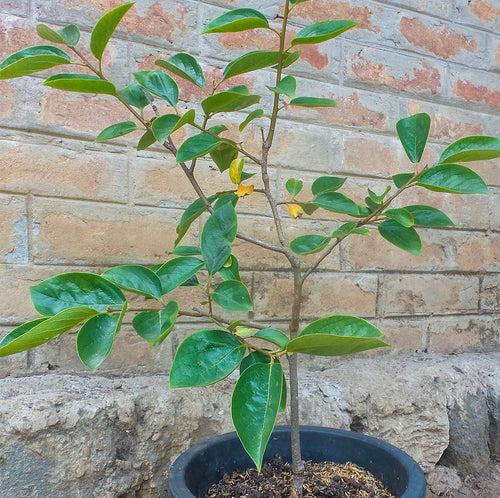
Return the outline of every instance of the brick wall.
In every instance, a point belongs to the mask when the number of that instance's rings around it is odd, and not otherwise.
[[[426,160],[433,161],[445,144],[466,134],[498,134],[500,119],[499,37],[500,11],[496,0],[312,0],[297,8],[293,17],[294,28],[329,17],[357,19],[361,27],[332,42],[303,48],[303,60],[293,69],[299,80],[299,93],[332,97],[339,101],[336,109],[284,111],[274,151],[272,175],[279,196],[288,177],[299,176],[309,183],[320,173],[348,175],[347,190],[361,201],[368,186],[382,191],[390,176],[409,167],[394,133],[396,120],[412,112],[427,111],[434,119]],[[97,131],[128,116],[108,97],[63,93],[42,87],[40,77],[18,80],[0,82],[0,334],[34,315],[28,297],[28,286],[55,273],[74,269],[98,271],[105,266],[127,262],[154,263],[161,261],[173,240],[180,209],[195,197],[175,162],[156,151],[135,152],[136,136],[104,145],[93,143]],[[491,186],[490,196],[456,196],[419,192],[403,200],[428,202],[445,210],[458,225],[452,230],[423,230],[424,254],[419,259],[390,246],[378,236],[348,239],[309,282],[304,297],[304,318],[309,319],[329,313],[356,313],[375,321],[383,328],[396,350],[423,350],[437,352],[485,351],[498,347],[500,244],[499,206],[500,186],[499,163],[473,164]],[[225,64],[245,47],[270,48],[274,38],[262,31],[201,37],[202,26],[229,7],[248,5],[261,8],[273,18],[280,2],[257,0],[139,0],[110,47],[106,61],[116,83],[125,85],[132,70],[151,67],[155,58],[186,49],[198,57],[210,75],[218,75]],[[103,11],[119,4],[118,0],[0,0],[0,57],[38,41],[33,28],[39,21],[58,26],[72,22],[82,26],[87,41],[89,29]],[[255,300],[255,319],[267,318],[278,325],[288,318],[291,284],[284,260],[266,251],[237,242],[236,249]],[[127,326],[105,368],[165,370],[177,341],[191,329],[183,323],[174,335],[174,341],[152,351]],[[27,354],[0,360],[0,375],[81,369],[74,353],[74,338],[70,335]],[[256,195],[242,201],[241,229],[272,241],[273,227],[268,207]],[[332,228],[337,220],[321,212],[321,219],[286,222],[289,236]],[[202,161],[198,175],[208,191],[222,188],[225,182]],[[259,92],[270,82],[271,73],[261,72],[255,77],[246,75],[239,80]],[[200,90],[181,82],[183,100],[200,100]],[[181,301],[189,304],[199,292],[184,288],[178,292]],[[245,136],[250,149],[257,147],[258,135],[250,129]]]

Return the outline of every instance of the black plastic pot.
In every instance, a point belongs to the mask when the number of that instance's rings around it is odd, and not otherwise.
[[[339,463],[351,462],[369,471],[376,477],[398,498],[424,498],[426,493],[426,483],[424,475],[420,467],[411,457],[401,450],[379,439],[353,432],[319,427],[303,426],[301,430],[302,453],[304,459],[317,462],[328,461]],[[170,469],[167,494],[171,498],[198,498],[204,494],[211,485],[219,481],[225,473],[249,468],[253,465],[234,432],[212,438],[192,447],[178,457]],[[271,437],[265,456],[266,461],[278,455],[285,461],[291,462],[290,437],[290,429],[286,427],[277,427]]]

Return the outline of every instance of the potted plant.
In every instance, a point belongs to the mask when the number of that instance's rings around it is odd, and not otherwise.
[[[156,62],[157,68],[133,73],[134,82],[120,90],[107,78],[102,56],[114,31],[133,3],[125,3],[106,13],[92,29],[89,56],[79,48],[80,34],[78,27],[71,24],[57,31],[43,24],[36,27],[40,37],[51,44],[33,46],[14,53],[0,64],[0,79],[17,78],[64,65],[69,71],[50,75],[42,84],[58,90],[107,95],[130,112],[132,120],[113,124],[100,133],[95,141],[104,142],[142,129],[137,150],[159,145],[172,155],[192,185],[197,197],[185,210],[178,224],[175,246],[164,262],[151,268],[131,263],[110,268],[101,274],[77,272],[59,274],[31,287],[31,298],[39,317],[16,328],[0,342],[0,357],[37,347],[79,326],[76,342],[79,359],[94,372],[110,353],[125,316],[132,313],[134,330],[152,346],[160,345],[171,333],[179,316],[202,318],[214,324],[192,334],[179,345],[170,373],[170,388],[186,388],[214,384],[239,369],[240,375],[234,387],[231,410],[236,433],[220,436],[186,451],[173,466],[168,487],[173,497],[201,496],[227,472],[246,469],[253,463],[259,472],[264,462],[277,455],[291,463],[290,496],[303,496],[304,460],[357,463],[373,473],[395,496],[424,497],[425,481],[418,465],[403,452],[379,440],[354,433],[321,428],[299,428],[298,354],[333,356],[350,354],[386,346],[377,327],[358,317],[341,315],[327,316],[304,326],[300,323],[303,283],[346,237],[363,237],[376,230],[390,243],[414,255],[421,255],[422,243],[417,231],[418,227],[451,227],[453,223],[444,212],[427,205],[392,206],[406,191],[418,188],[455,194],[484,194],[488,189],[480,176],[460,163],[500,157],[500,139],[483,136],[466,137],[445,148],[435,165],[420,164],[432,121],[427,114],[417,114],[399,121],[396,130],[414,170],[393,175],[393,184],[382,193],[370,190],[361,204],[339,192],[346,179],[324,175],[313,181],[308,201],[296,200],[304,185],[300,179],[290,178],[286,183],[287,200],[278,202],[272,192],[269,169],[276,128],[283,108],[336,106],[330,99],[296,95],[296,79],[287,72],[300,57],[303,45],[326,42],[357,26],[349,20],[328,20],[306,27],[290,38],[288,30],[289,13],[303,0],[284,0],[278,29],[259,11],[245,7],[231,10],[207,24],[205,34],[261,29],[269,30],[276,36],[276,50],[255,50],[229,62],[218,81],[208,86],[201,66],[191,54],[180,53]],[[253,301],[239,274],[239,262],[231,252],[235,238],[282,255],[288,260],[293,277],[293,304],[287,333],[247,319]],[[274,219],[276,242],[258,240],[238,230],[237,205],[246,197],[264,196]],[[288,241],[285,234],[285,219],[309,216],[321,209],[349,219],[331,233],[306,234]],[[234,77],[264,69],[273,74],[274,84],[267,87],[272,101],[269,110],[256,107],[262,98],[243,85],[230,86]],[[208,193],[197,178],[197,160],[208,155],[218,169],[214,174],[228,175],[234,187],[228,191]],[[207,299],[191,309],[182,309],[168,295],[179,286],[203,285]],[[172,75],[198,86],[206,93],[198,107],[180,110],[178,85]],[[258,126],[262,139],[259,154],[249,152],[239,134],[248,126]],[[206,217],[197,246],[182,245],[182,240],[195,220]],[[264,188],[255,188],[244,164],[249,163],[258,169]],[[275,429],[276,418],[289,405],[290,427]],[[127,295],[143,296],[144,306],[129,306]],[[227,320],[216,308],[241,313],[238,320]],[[181,143],[176,143],[175,132],[182,128],[190,133]],[[155,100],[171,108],[167,114],[159,113]],[[236,131],[229,116],[241,118]],[[303,256],[317,254],[313,263],[305,262]],[[284,363],[288,363],[288,379],[284,378]]]

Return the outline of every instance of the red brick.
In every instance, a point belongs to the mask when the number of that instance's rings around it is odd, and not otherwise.
[[[457,14],[457,18],[461,22],[468,23],[498,31],[500,24],[500,9],[497,4],[496,0],[457,0],[456,4]]]
[[[466,70],[462,69],[455,69],[450,72],[450,84],[453,97],[460,102],[465,102],[471,104],[477,104],[496,109],[500,107],[500,85],[497,75],[492,73],[480,72],[470,70]]]

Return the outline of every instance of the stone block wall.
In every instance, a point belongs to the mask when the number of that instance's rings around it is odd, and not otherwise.
[[[332,17],[358,20],[360,28],[319,46],[304,46],[302,60],[291,72],[299,78],[299,93],[336,98],[337,109],[284,110],[272,159],[272,175],[277,195],[282,197],[286,178],[302,177],[307,185],[319,174],[346,175],[348,192],[361,202],[368,187],[383,191],[391,176],[410,167],[395,134],[395,122],[410,113],[425,111],[432,115],[433,125],[425,161],[434,161],[446,144],[466,134],[496,134],[500,128],[499,28],[500,12],[496,0],[312,0],[296,8],[292,20],[294,28]],[[98,271],[110,265],[132,262],[152,264],[162,261],[171,247],[182,207],[196,198],[173,159],[155,151],[135,152],[136,135],[99,145],[92,140],[104,127],[129,117],[111,98],[59,92],[42,86],[40,76],[0,83],[0,335],[33,316],[28,287],[52,274],[72,270]],[[373,320],[385,331],[396,352],[403,350],[445,353],[490,351],[499,347],[500,191],[499,162],[473,164],[491,187],[489,196],[436,195],[428,191],[410,195],[401,202],[429,203],[445,210],[456,223],[455,229],[422,231],[425,255],[416,258],[389,245],[378,236],[348,239],[311,280],[305,289],[304,320],[330,313],[354,313]],[[245,49],[270,49],[276,41],[265,31],[201,36],[204,24],[228,8],[245,5],[260,8],[274,20],[281,2],[257,0],[138,0],[106,53],[108,72],[119,85],[126,85],[133,70],[153,67],[155,58],[187,50],[199,58],[211,81],[227,63]],[[40,21],[55,27],[74,22],[82,28],[84,43],[93,24],[104,11],[121,3],[117,0],[0,0],[0,57],[38,41],[34,28]],[[282,325],[289,315],[291,282],[284,260],[271,253],[237,242],[236,247],[246,281],[250,284],[255,304],[254,319]],[[152,352],[127,326],[104,370],[164,371],[180,338],[194,328],[181,322],[171,342]],[[70,335],[34,351],[0,361],[0,376],[83,370],[74,353],[74,337]],[[257,195],[242,200],[241,230],[271,241],[274,236],[269,210]],[[321,212],[317,218],[286,222],[288,236],[332,228],[340,220]],[[203,160],[197,174],[208,192],[223,188],[229,184]],[[264,71],[237,79],[258,92],[270,83],[271,73]],[[204,96],[196,87],[181,81],[181,99],[198,102]],[[258,146],[259,133],[250,129],[243,135],[250,150]],[[183,288],[177,293],[181,302],[191,304],[199,295]],[[194,241],[201,224],[190,234]]]

